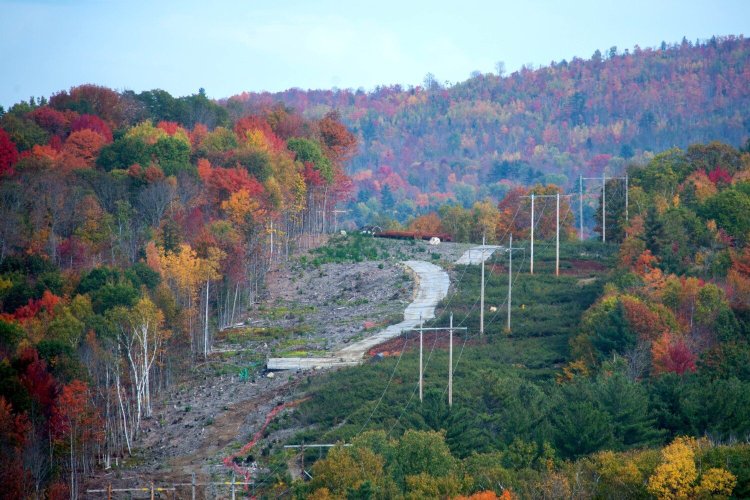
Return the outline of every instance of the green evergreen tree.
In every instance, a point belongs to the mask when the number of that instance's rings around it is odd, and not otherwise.
[[[611,375],[600,375],[595,383],[594,396],[601,409],[607,412],[610,416],[612,424],[612,432],[616,449],[627,449],[648,446],[660,443],[665,433],[656,427],[656,418],[650,413],[648,395],[643,385],[629,379],[622,372],[616,372]]]

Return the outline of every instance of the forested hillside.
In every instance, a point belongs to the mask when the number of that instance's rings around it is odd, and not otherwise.
[[[337,449],[312,467],[314,480],[296,486],[315,497],[350,495],[369,490],[374,496],[447,497],[475,494],[477,498],[702,498],[744,498],[750,494],[750,399],[750,246],[750,152],[715,143],[661,152],[645,165],[630,165],[630,213],[626,221],[623,192],[613,180],[608,186],[608,226],[615,243],[577,242],[574,231],[564,231],[560,276],[554,276],[554,242],[549,215],[538,218],[535,274],[528,273],[529,200],[514,191],[496,207],[478,202],[471,210],[453,206],[412,221],[412,228],[438,232],[461,228],[461,238],[472,239],[485,232],[503,243],[512,232],[519,256],[514,258],[512,329],[505,326],[509,258],[502,252],[487,267],[486,301],[498,309],[485,311],[485,336],[478,335],[480,273],[476,266],[455,266],[455,291],[442,303],[442,314],[427,327],[454,325],[468,327],[467,333],[457,332],[454,350],[453,407],[447,401],[447,339],[431,333],[425,339],[425,402],[416,399],[418,359],[417,346],[402,336],[381,349],[386,359],[310,381],[306,400],[293,418],[302,429],[293,442],[348,442],[353,447]],[[352,472],[361,463],[371,464],[365,476]],[[530,189],[540,195],[549,187],[535,186]]]
[[[499,199],[515,184],[554,183],[569,188],[581,175],[621,172],[627,160],[648,160],[651,154],[674,147],[719,140],[738,147],[750,137],[750,120],[742,112],[750,107],[750,42],[742,37],[724,37],[694,43],[665,44],[655,48],[596,51],[591,58],[556,62],[539,69],[525,68],[509,75],[477,74],[463,82],[445,86],[429,74],[423,87],[403,88],[399,85],[379,88],[372,92],[345,90],[306,91],[294,89],[279,93],[245,93],[224,101],[230,113],[264,109],[280,101],[310,117],[319,117],[335,108],[360,139],[360,152],[352,161],[351,170],[358,194],[351,208],[361,223],[384,211],[401,221],[452,198],[467,207],[489,195]]]
[[[362,320],[336,316],[345,305],[368,304],[359,292],[376,268],[399,280],[392,294],[382,282],[377,294],[398,302],[410,281],[395,262],[423,256],[447,269],[454,285],[429,327],[447,327],[451,313],[467,333],[457,334],[454,407],[446,406],[447,342],[436,333],[430,338],[424,403],[415,403],[417,359],[413,338],[399,337],[380,349],[373,362],[319,376],[296,375],[267,378],[296,389],[261,395],[269,412],[251,444],[262,443],[258,456],[233,458],[261,464],[254,477],[263,493],[335,498],[521,497],[745,497],[750,495],[750,452],[746,443],[750,430],[750,41],[729,37],[703,42],[603,54],[504,75],[476,75],[465,82],[443,86],[430,76],[421,88],[245,94],[215,103],[203,92],[180,98],[159,89],[135,93],[86,84],[0,110],[0,479],[7,497],[77,497],[93,469],[116,467],[135,454],[146,430],[169,424],[155,419],[154,407],[167,390],[209,359],[219,330],[260,344],[258,329],[242,324],[261,294],[269,271],[279,265],[327,279],[320,265],[369,262],[369,273],[337,282],[326,322]],[[514,237],[512,328],[505,323],[510,263],[501,251],[488,264],[485,334],[479,337],[479,267],[458,265],[417,240],[388,249],[364,234],[344,234],[305,256],[299,253],[324,243],[346,203],[356,223],[375,221],[424,233],[448,233],[454,241],[503,243]],[[315,338],[305,317],[312,309],[293,302],[305,285],[289,276],[289,301],[264,311],[267,320],[283,318],[283,326],[266,324],[284,349],[326,355],[331,338]],[[576,199],[563,196],[560,207],[562,251],[560,277],[553,274],[556,217],[552,196],[569,193],[578,176],[600,176],[628,174],[628,191],[620,177],[605,181],[606,208],[600,196],[601,180],[585,194],[583,233],[579,242]],[[296,456],[280,446],[292,442],[348,442],[325,456],[305,456],[309,481],[291,478]],[[259,376],[262,354],[230,374],[238,385]],[[392,313],[363,323],[362,333],[390,324]],[[529,273],[531,228],[536,238],[536,273]],[[190,409],[163,397],[176,413]],[[541,199],[532,218],[529,194]],[[606,219],[607,243],[598,241]]]
[[[243,319],[263,283],[267,269],[326,230],[333,206],[348,194],[351,184],[342,167],[357,147],[354,137],[332,115],[313,121],[282,109],[230,120],[226,111],[201,93],[177,100],[165,92],[122,93],[86,84],[52,96],[15,105],[0,117],[0,477],[7,497],[22,498],[42,493],[79,495],[79,480],[97,465],[106,467],[131,452],[144,418],[151,417],[153,400],[185,368],[210,354],[215,331]]]

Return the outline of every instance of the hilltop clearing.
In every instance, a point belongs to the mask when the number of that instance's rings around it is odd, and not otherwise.
[[[214,351],[207,362],[198,364],[178,385],[172,387],[154,407],[154,417],[145,421],[142,437],[135,443],[136,453],[114,472],[102,472],[91,482],[91,486],[146,484],[150,478],[160,484],[189,481],[194,472],[199,482],[215,479],[225,480],[230,471],[221,465],[221,459],[239,449],[261,426],[268,413],[281,402],[292,403],[304,397],[297,385],[311,374],[283,372],[269,379],[263,371],[266,356],[308,355],[347,345],[351,340],[372,334],[388,324],[399,321],[414,291],[413,281],[396,258],[422,255],[453,259],[463,251],[466,245],[448,244],[429,248],[427,242],[369,239],[381,259],[350,262],[343,260],[311,264],[324,250],[313,252],[301,259],[295,259],[271,271],[263,301],[254,308],[245,325],[227,330],[217,335]],[[355,244],[359,236],[335,237],[328,247],[333,249]],[[287,430],[258,447],[265,448],[291,434]],[[260,462],[261,448],[250,454]]]

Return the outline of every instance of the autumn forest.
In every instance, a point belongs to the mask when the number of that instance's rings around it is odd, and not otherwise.
[[[528,253],[519,254],[515,328],[497,320],[480,336],[465,336],[455,406],[446,408],[443,386],[428,386],[423,406],[412,405],[416,353],[405,340],[393,352],[379,351],[375,361],[323,374],[276,374],[294,388],[294,397],[263,400],[274,411],[257,410],[263,444],[250,453],[260,470],[239,494],[264,498],[742,498],[750,494],[750,40],[731,36],[606,52],[506,74],[502,68],[452,84],[429,74],[421,86],[249,93],[213,100],[203,90],[178,98],[164,90],[122,91],[87,83],[0,109],[0,480],[3,498],[87,498],[87,489],[107,484],[101,471],[130,472],[154,426],[168,424],[154,408],[171,405],[177,391],[206,379],[232,338],[245,338],[281,351],[299,332],[314,344],[303,322],[312,309],[267,303],[280,268],[323,277],[328,265],[373,262],[372,273],[416,255],[449,269],[452,289],[429,326],[446,327],[452,312],[471,333],[479,329],[477,266],[459,265],[421,241],[381,242],[369,230],[398,231],[414,236],[447,235],[453,245],[517,243],[525,248],[534,234],[541,273],[529,274]],[[261,354],[252,362],[210,373],[249,384],[268,377]],[[498,253],[487,262],[498,283],[487,284],[488,304],[500,304],[506,296],[507,257]],[[302,442],[342,444],[318,453],[292,455],[282,445]],[[562,240],[562,276],[552,275],[557,224]],[[606,204],[602,203],[601,182],[585,186],[585,202],[575,198],[585,179],[605,176]],[[542,200],[563,196],[558,220],[552,202],[530,207],[531,194]],[[266,318],[290,320],[278,329],[251,326]],[[445,347],[435,336],[435,363],[447,360]],[[365,298],[339,298],[342,306]]]

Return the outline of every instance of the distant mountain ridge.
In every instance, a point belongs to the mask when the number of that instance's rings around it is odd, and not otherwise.
[[[621,170],[625,162],[676,146],[683,148],[693,143],[718,140],[740,147],[750,135],[750,41],[741,36],[716,37],[693,45],[685,39],[678,44],[620,52],[614,47],[604,54],[597,50],[590,59],[574,58],[534,70],[525,68],[504,77],[482,73],[445,89],[429,74],[424,86],[405,89],[399,86],[380,87],[372,92],[345,90],[290,90],[278,93],[244,93],[223,101],[231,113],[261,110],[282,103],[314,118],[335,109],[360,140],[360,152],[349,165],[363,203],[373,196],[379,199],[384,185],[397,200],[414,199],[419,206],[452,196],[465,204],[488,195],[502,196],[511,184],[543,182],[570,185],[579,174],[594,175]]]

